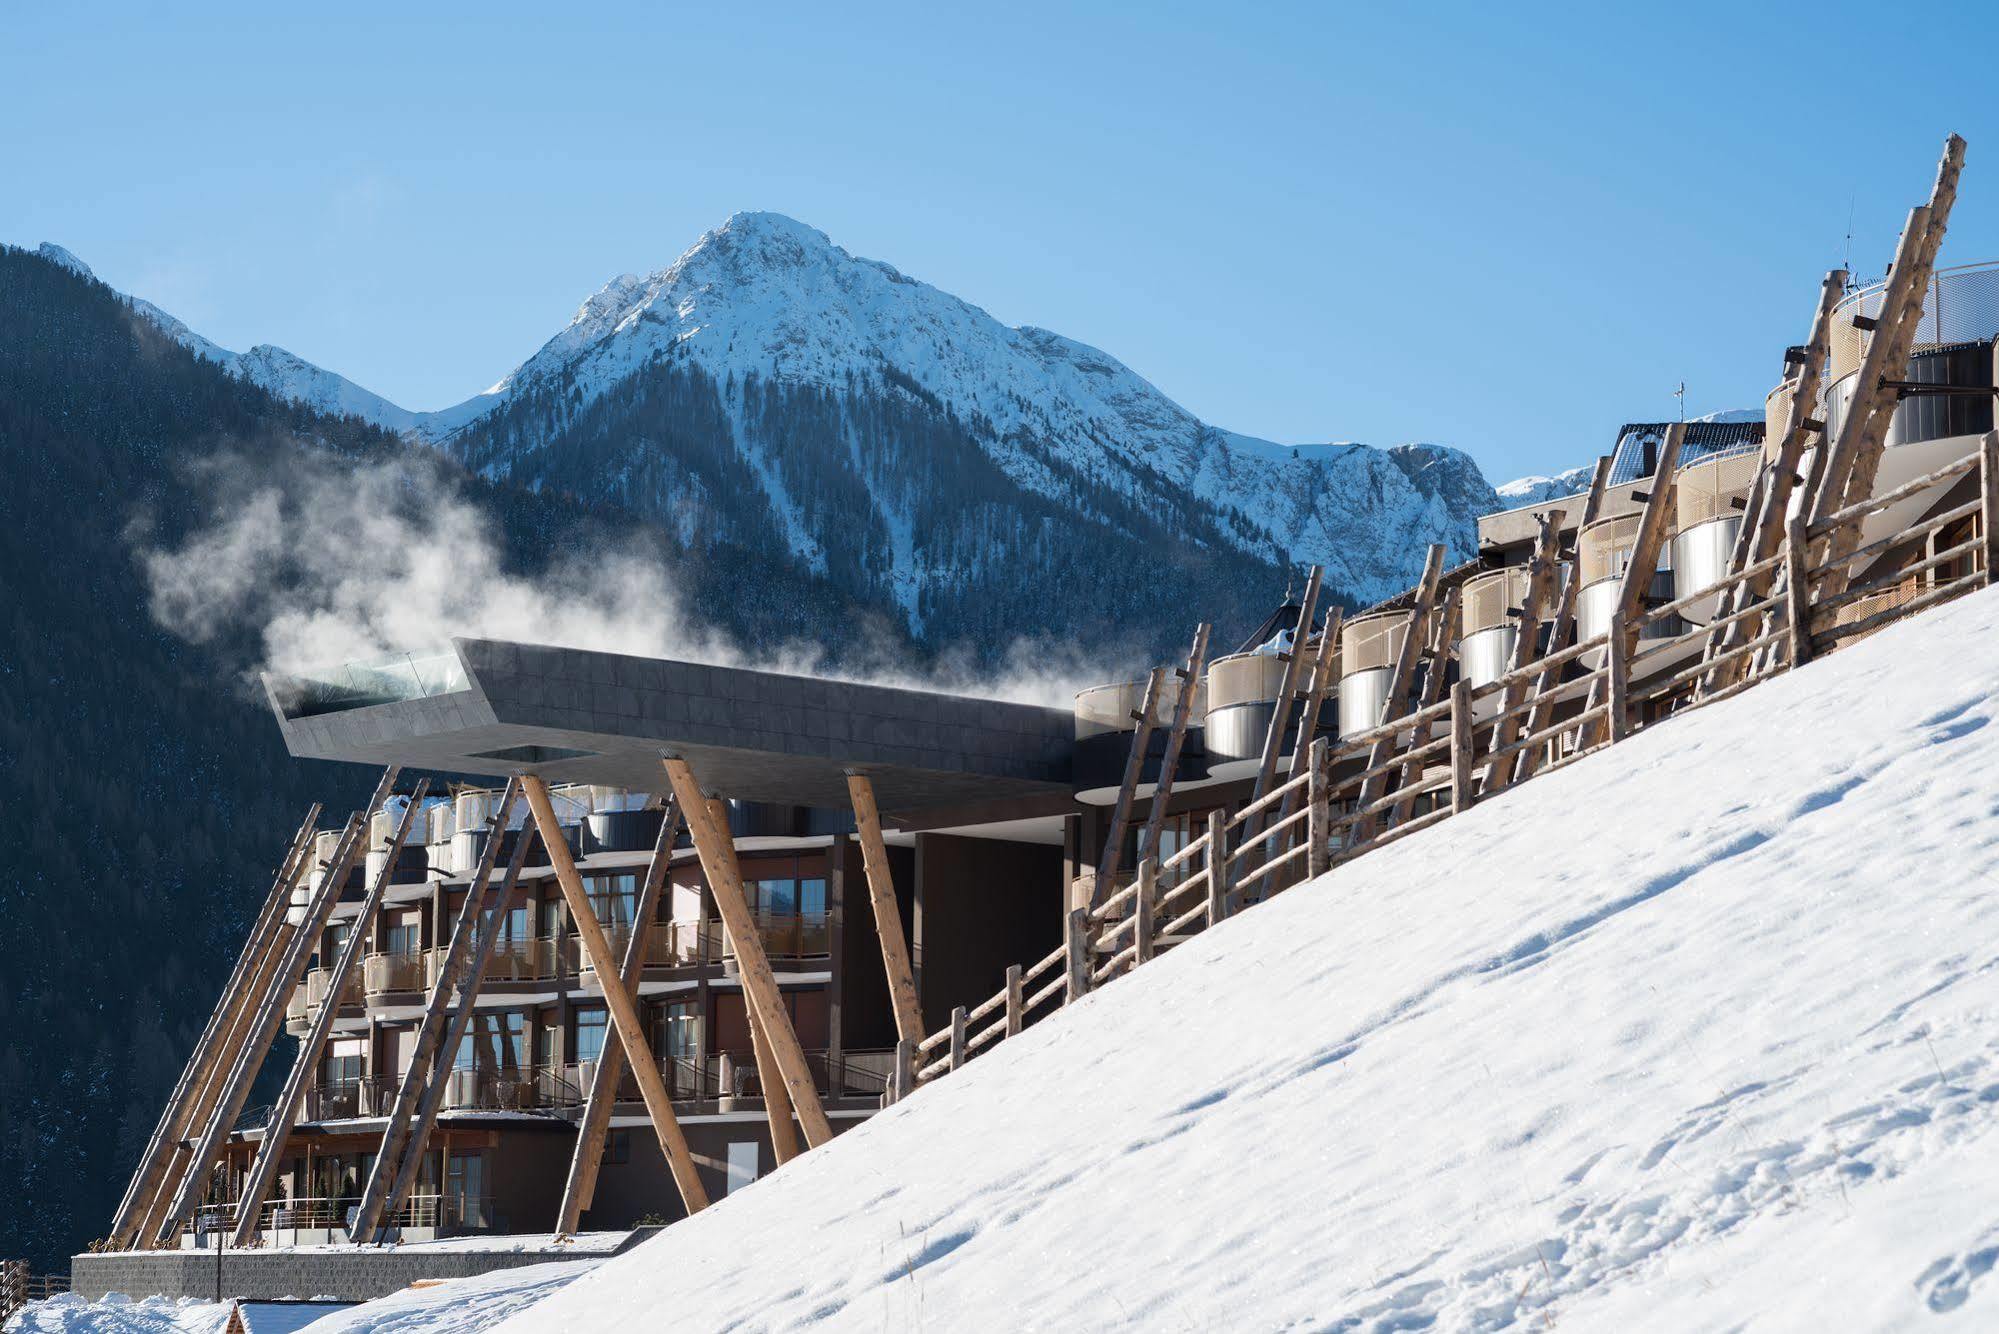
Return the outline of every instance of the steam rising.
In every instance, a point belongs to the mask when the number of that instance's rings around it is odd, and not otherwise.
[[[805,639],[752,652],[692,617],[663,553],[647,541],[561,560],[530,577],[508,567],[489,516],[467,496],[448,467],[418,452],[359,466],[283,451],[284,471],[241,454],[218,456],[199,465],[196,478],[212,500],[204,523],[176,544],[157,543],[147,525],[135,525],[132,536],[149,586],[152,613],[163,626],[194,643],[254,643],[256,659],[245,671],[310,676],[340,665],[444,648],[453,637],[479,637],[862,680],[1068,708],[1077,688],[1115,676],[1111,665],[1025,641],[1013,645],[996,671],[978,671],[969,653],[947,653],[919,673],[908,670],[908,649],[880,638],[844,647],[837,664],[821,646]]]

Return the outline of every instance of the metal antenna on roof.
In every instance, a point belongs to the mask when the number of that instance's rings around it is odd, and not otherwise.
[[[1679,419],[1682,424],[1686,421],[1685,412],[1685,400],[1686,386],[1683,379],[1675,392],[1675,396],[1679,401]]]
[[[1842,265],[1842,269],[1850,275],[1852,271],[1851,256],[1851,246],[1853,234],[1853,228],[1855,193],[1850,192],[1849,207],[1849,215],[1845,233]]]

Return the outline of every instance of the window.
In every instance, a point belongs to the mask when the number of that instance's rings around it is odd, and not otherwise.
[[[407,915],[387,925],[381,936],[384,953],[394,955],[414,955],[421,951],[421,921],[416,915]]]
[[[732,1193],[754,1182],[758,1177],[759,1145],[754,1141],[744,1142],[730,1142],[727,1152],[727,1184],[726,1193]]]
[[[600,925],[609,928],[631,926],[635,918],[638,881],[637,874],[628,874],[589,876],[583,880],[593,913]]]
[[[673,1002],[659,1009],[657,1024],[653,1039],[658,1054],[664,1058],[693,1062],[699,1055],[699,1010],[692,1002]]]
[[[572,1044],[572,1060],[577,1063],[593,1062],[599,1059],[605,1043],[606,1011],[600,1007],[579,1007],[573,1015],[574,1037]]]
[[[500,1071],[519,1071],[527,1065],[527,1015],[517,1011],[476,1011],[470,1027],[455,1056],[453,1068],[461,1070]]]
[[[518,903],[511,907],[501,922],[499,938],[501,942],[523,942],[533,938],[533,905],[526,903]]]

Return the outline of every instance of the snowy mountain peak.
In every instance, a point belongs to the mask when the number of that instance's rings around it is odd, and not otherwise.
[[[37,254],[46,259],[76,273],[85,278],[95,279],[95,275],[89,266],[65,248],[50,242],[42,242],[37,249]]]

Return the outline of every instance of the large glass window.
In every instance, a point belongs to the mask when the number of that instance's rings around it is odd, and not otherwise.
[[[398,919],[387,924],[381,935],[383,953],[395,955],[411,955],[421,952],[421,919],[412,914]]]
[[[638,875],[631,873],[590,876],[584,879],[585,890],[597,921],[606,928],[620,927],[629,928],[634,922],[638,889]]]
[[[574,1012],[573,1021],[574,1039],[572,1043],[572,1059],[576,1062],[593,1062],[600,1058],[605,1043],[606,1011],[601,1007],[580,1007]]]
[[[517,1011],[480,1011],[475,1013],[454,1060],[454,1068],[459,1070],[518,1071],[527,1066],[527,1015]]]

